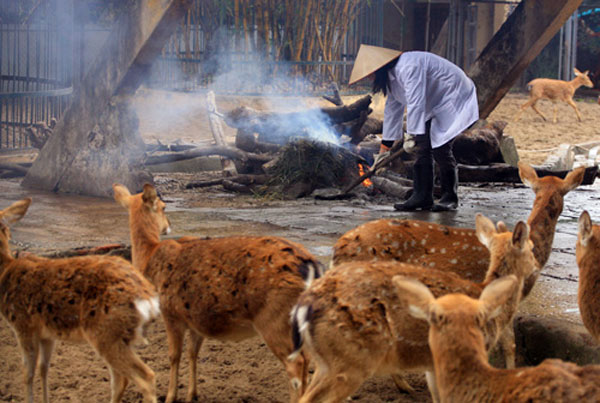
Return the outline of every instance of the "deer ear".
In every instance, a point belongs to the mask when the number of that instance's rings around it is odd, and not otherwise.
[[[480,305],[480,310],[486,322],[501,314],[503,306],[514,294],[517,290],[518,282],[516,275],[508,275],[495,280],[485,287],[481,294],[479,299]]]
[[[498,221],[496,225],[497,231],[498,233],[509,232],[508,228],[504,222],[502,221]]]
[[[578,76],[582,74],[578,69],[574,67],[573,70],[575,75]]]
[[[155,209],[156,203],[158,199],[158,195],[156,190],[155,187],[149,184],[145,184],[143,188],[142,201],[143,199],[144,204],[153,209]]]
[[[578,239],[582,246],[586,247],[592,235],[592,223],[591,218],[588,212],[585,209],[580,216],[578,222]]]
[[[131,195],[128,189],[124,186],[120,184],[113,184],[114,199],[115,199],[117,203],[118,203],[125,208],[129,208],[131,200]]]
[[[496,233],[496,230],[494,226],[493,222],[486,217],[479,213],[476,216],[476,234],[480,242],[488,248],[490,247],[491,240]]]
[[[430,317],[429,313],[431,304],[435,301],[435,298],[429,289],[422,283],[415,279],[402,276],[394,276],[392,279],[393,284],[397,287],[401,298],[405,299],[407,301],[409,308],[409,313],[415,318],[427,320],[429,321]]]
[[[537,184],[539,178],[535,170],[529,165],[522,162],[518,162],[519,175],[523,183],[531,188],[535,191],[535,187]]]
[[[516,225],[513,231],[512,236],[512,244],[520,249],[524,249],[527,244],[529,240],[529,225],[522,221],[519,221]]]
[[[13,223],[19,221],[26,213],[31,203],[32,199],[30,198],[26,198],[19,201],[15,202],[10,206],[5,209],[0,211],[0,219],[5,219],[9,223]]]
[[[578,187],[582,182],[584,178],[585,171],[585,167],[580,167],[569,172],[565,178],[563,179],[563,183],[560,190],[563,196],[572,190]]]

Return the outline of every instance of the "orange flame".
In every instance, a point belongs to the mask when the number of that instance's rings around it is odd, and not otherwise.
[[[362,176],[366,173],[365,172],[363,165],[359,163],[358,165],[359,175]],[[372,186],[372,184],[373,184],[371,180],[367,178],[362,183],[363,186],[368,187]]]

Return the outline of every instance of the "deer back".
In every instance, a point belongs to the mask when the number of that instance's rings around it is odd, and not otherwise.
[[[450,270],[469,280],[478,282],[483,281],[489,262],[489,251],[478,241],[474,229],[452,227],[415,220],[389,219],[382,219],[365,223],[349,231],[337,240],[333,249],[332,266],[337,265],[343,262],[358,260],[375,261],[394,260],[431,268]]]
[[[211,239],[187,239],[183,242],[170,240],[162,242],[150,259],[145,271],[161,295],[161,307],[164,312],[175,312],[202,333],[213,337],[217,337],[236,332],[239,327],[246,327],[266,310],[286,310],[286,316],[298,296],[312,279],[320,276],[320,264],[302,246],[280,238],[268,237],[227,237]]]
[[[131,265],[122,258],[105,256],[91,256],[60,259],[48,259],[31,256],[26,256],[14,260],[8,265],[0,279],[0,310],[9,323],[19,332],[29,332],[34,329],[44,337],[68,340],[83,340],[83,334],[91,335],[110,331],[111,326],[119,328],[119,334],[126,333],[125,337],[133,340],[140,325],[158,312],[153,300],[156,296],[153,286],[133,269]]]

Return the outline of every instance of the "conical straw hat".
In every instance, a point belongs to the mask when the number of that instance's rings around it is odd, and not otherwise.
[[[353,67],[349,81],[349,85],[353,84],[358,81],[366,77],[399,56],[403,52],[395,50],[381,47],[361,44]]]

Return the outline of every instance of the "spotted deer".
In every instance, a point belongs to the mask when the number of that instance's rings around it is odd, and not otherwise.
[[[478,299],[462,294],[452,294],[436,297],[427,286],[412,278],[394,277],[392,281],[408,305],[407,311],[416,318],[429,323],[428,341],[433,359],[438,392],[442,403],[495,402],[525,403],[530,402],[600,402],[600,366],[594,365],[582,367],[556,359],[547,359],[537,366],[514,369],[498,369],[490,366],[487,357],[487,328],[506,310],[520,291],[520,280],[511,275],[492,281],[481,293]]]
[[[578,297],[578,303],[583,323],[590,333],[596,340],[600,341],[600,301],[597,299],[600,294],[600,225],[592,225],[591,217],[587,211],[583,211],[578,221],[578,238],[576,246],[576,259],[579,270]]]
[[[196,363],[199,350],[204,338],[237,341],[259,334],[275,355],[284,365],[290,380],[290,397],[293,402],[301,395],[306,384],[308,364],[303,354],[291,362],[286,359],[293,349],[289,315],[300,294],[311,282],[322,275],[320,263],[302,246],[281,238],[238,236],[210,239],[188,237],[178,240],[160,240],[160,235],[170,231],[170,225],[164,210],[165,206],[153,186],[146,184],[142,193],[131,195],[128,189],[116,183],[113,187],[116,201],[129,211],[129,225],[131,234],[133,263],[156,287],[160,296],[160,307],[166,328],[169,346],[170,378],[166,403],[175,401],[178,385],[178,372],[184,335],[189,331],[191,338],[189,357],[191,366],[187,398],[192,401],[196,396]]]
[[[333,249],[332,266],[338,265],[344,262],[360,260],[375,261],[392,260],[414,264],[426,267],[452,271],[471,281],[482,282],[487,272],[490,259],[489,251],[478,240],[474,229],[468,228],[451,227],[417,220],[391,219],[380,219],[363,224],[349,231],[337,240]],[[583,180],[585,168],[581,167],[568,173],[564,179],[553,176],[538,177],[536,172],[530,165],[519,162],[519,174],[523,183],[531,187],[535,194],[532,210],[527,221],[530,227],[530,237],[534,245],[534,252],[540,268],[544,267],[550,255],[557,221],[563,209],[564,197],[567,193],[580,185]],[[524,295],[528,294],[538,277],[527,279],[524,289]]]
[[[542,78],[535,79],[529,82],[527,86],[529,91],[529,100],[521,106],[514,120],[515,122],[519,120],[523,112],[530,107],[546,121],[546,117],[536,108],[536,103],[543,98],[551,100],[554,105],[554,112],[553,123],[557,123],[557,109],[556,102],[561,101],[565,102],[573,108],[577,116],[578,122],[582,121],[581,115],[573,99],[575,92],[579,87],[584,86],[592,89],[594,85],[588,75],[589,71],[581,72],[574,67],[575,78],[570,81]]]
[[[111,402],[115,403],[121,400],[128,381],[133,381],[142,391],[145,402],[156,402],[154,372],[142,362],[132,349],[133,342],[141,337],[142,328],[152,318],[159,314],[158,297],[153,286],[124,259],[110,256],[88,256],[57,259],[48,259],[29,254],[14,258],[9,248],[10,231],[7,224],[21,220],[32,201],[28,198],[14,203],[0,212],[0,312],[14,332],[23,354],[26,402],[33,403],[33,380],[39,354],[43,396],[44,403],[49,401],[47,376],[54,345],[57,340],[89,343],[106,362],[109,368],[111,381]]]
[[[405,371],[421,370],[426,372],[428,383],[433,396],[437,396],[433,371],[433,362],[427,342],[427,325],[409,315],[408,307],[391,281],[394,276],[401,275],[415,278],[426,284],[436,296],[452,293],[463,293],[478,298],[486,284],[499,277],[512,274],[519,278],[521,288],[525,279],[539,268],[533,254],[527,224],[519,222],[512,233],[506,231],[498,232],[490,220],[478,214],[476,218],[477,235],[491,253],[490,267],[484,283],[474,283],[451,272],[434,269],[424,270],[418,266],[392,261],[369,262],[365,261],[347,262],[334,267],[302,293],[292,313],[295,345],[295,351],[290,358],[306,349],[316,366],[314,376],[300,402],[340,402],[355,391],[368,378],[375,375],[401,375]],[[521,297],[520,293],[515,295],[502,311],[485,329],[487,346],[491,348],[496,342],[503,328],[511,322]]]

